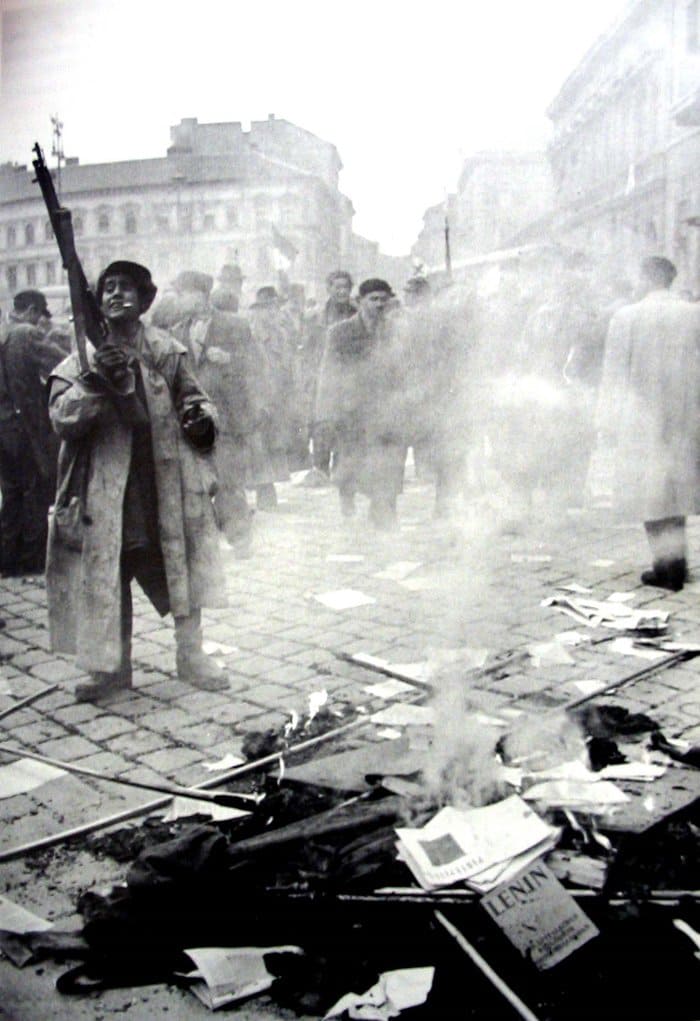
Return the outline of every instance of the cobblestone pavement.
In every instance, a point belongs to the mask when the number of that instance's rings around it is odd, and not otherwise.
[[[604,512],[564,512],[522,535],[499,528],[500,511],[486,500],[476,500],[457,525],[432,519],[433,488],[409,478],[400,506],[400,530],[387,535],[369,529],[362,500],[355,520],[341,520],[334,489],[281,485],[279,511],[257,514],[253,557],[240,561],[222,547],[227,567],[230,609],[205,613],[205,639],[213,641],[230,674],[230,691],[211,695],[180,683],[175,675],[173,629],[141,598],[136,601],[133,691],[101,704],[76,704],[73,692],[82,675],[72,660],[49,652],[43,580],[17,579],[0,581],[0,711],[54,683],[56,691],[0,721],[0,741],[124,778],[196,784],[212,777],[202,764],[239,751],[245,733],[284,723],[291,709],[303,711],[310,693],[324,687],[331,697],[372,709],[385,705],[362,690],[380,678],[337,659],[336,653],[368,653],[400,664],[424,660],[435,649],[467,646],[499,653],[523,650],[575,625],[564,616],[539,604],[556,586],[576,581],[602,598],[616,591],[634,591],[633,606],[669,610],[674,636],[700,641],[700,580],[676,594],[642,587],[638,575],[649,559],[640,525],[612,526]],[[0,800],[0,852],[151,801],[156,795],[74,776],[63,776],[30,793]],[[556,705],[581,694],[577,682],[594,679],[607,683],[646,665],[644,661],[614,652],[607,643],[570,650],[575,663],[548,665],[524,657],[519,668],[488,686],[492,697],[516,704]],[[630,709],[651,712],[669,735],[700,741],[700,657],[605,698]],[[77,886],[48,890],[32,879],[20,858],[0,864],[0,891],[61,924],[73,918]],[[313,596],[345,588],[372,596],[372,603],[340,611],[325,608]],[[379,576],[398,562],[417,565],[402,582]],[[700,530],[695,522],[690,529],[691,567],[700,547]],[[84,862],[83,888],[105,878]],[[131,1017],[152,1017],[144,1006]],[[50,1016],[17,1012],[12,1018]]]

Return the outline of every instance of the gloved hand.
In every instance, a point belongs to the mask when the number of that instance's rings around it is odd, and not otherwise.
[[[127,353],[119,346],[113,342],[108,340],[96,350],[94,361],[97,370],[111,382],[117,386],[123,382],[129,373],[129,363]]]
[[[213,421],[200,405],[193,405],[183,414],[182,425],[183,431],[186,437],[196,449],[207,450],[213,446],[215,438],[215,429]]]

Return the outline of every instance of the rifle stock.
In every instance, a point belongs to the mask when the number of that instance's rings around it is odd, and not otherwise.
[[[35,143],[33,150],[36,155],[32,162],[42,194],[68,279],[77,352],[82,373],[89,370],[86,346],[86,336],[97,348],[107,336],[106,325],[98,307],[96,299],[89,286],[79,258],[76,252],[71,212],[60,204],[49,169],[46,165],[39,143]]]

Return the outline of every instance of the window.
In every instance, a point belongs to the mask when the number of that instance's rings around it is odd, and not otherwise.
[[[125,218],[125,230],[126,234],[132,235],[137,233],[137,219],[134,211],[127,211]]]
[[[44,240],[49,241],[53,240],[54,235],[52,226],[50,220],[46,220],[44,223]]]
[[[26,267],[26,279],[27,285],[31,287],[36,285],[37,281],[36,266],[33,264],[28,264]]]
[[[10,292],[14,292],[17,290],[18,282],[17,266],[8,266],[6,270],[6,275],[7,285]]]
[[[76,215],[73,219],[73,227],[74,235],[77,236],[84,234],[84,222],[82,216]]]
[[[35,241],[35,237],[34,224],[29,223],[25,225],[24,235],[25,237],[25,244],[29,246],[33,245]]]
[[[98,216],[98,232],[104,234],[109,233],[110,229],[110,218],[108,212],[101,212]]]
[[[211,231],[215,230],[216,226],[216,219],[214,214],[204,214],[202,222],[202,229],[206,231]]]
[[[55,284],[56,280],[56,269],[54,261],[47,261],[45,264],[45,276],[47,285],[51,285]]]
[[[238,209],[234,206],[228,206],[226,210],[226,220],[228,228],[232,228],[238,226],[239,222]]]
[[[162,232],[168,232],[170,229],[170,220],[168,215],[163,213],[155,215],[155,223],[157,231]]]
[[[7,231],[7,247],[12,248],[16,246],[16,228],[13,226],[8,226]]]

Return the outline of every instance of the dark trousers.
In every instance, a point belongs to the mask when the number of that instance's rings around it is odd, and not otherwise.
[[[2,507],[0,511],[0,538],[1,548],[0,565],[4,571],[43,570],[46,556],[47,526],[48,510],[54,496],[50,482],[42,476],[31,452],[29,441],[19,423],[12,421],[0,423],[0,491],[2,495]]]
[[[145,548],[139,548],[122,552],[121,560],[121,672],[131,672],[131,648],[133,621],[133,604],[131,590],[131,580],[136,580],[152,604],[161,616],[165,616],[170,608],[166,574],[162,555],[159,549]]]

